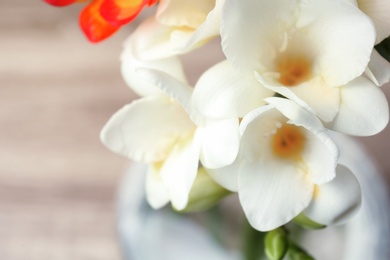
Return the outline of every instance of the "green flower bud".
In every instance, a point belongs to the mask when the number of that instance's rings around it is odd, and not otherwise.
[[[271,231],[266,234],[265,239],[265,253],[268,259],[271,260],[282,260],[285,255],[287,251],[288,247],[288,238],[287,233],[285,229],[281,227]]]
[[[322,229],[326,227],[326,225],[320,224],[310,219],[302,213],[301,213],[293,219],[294,222],[299,225],[305,228],[306,229]]]
[[[209,176],[204,168],[200,167],[198,170],[197,176],[193,185],[190,191],[189,197],[189,201],[186,208],[182,212],[190,212],[203,211],[210,208],[219,202],[223,198],[230,194],[231,192],[225,189],[219,185]]]
[[[288,249],[287,256],[288,258],[286,259],[291,260],[316,260],[311,256],[304,250],[298,246],[294,244],[291,244]]]

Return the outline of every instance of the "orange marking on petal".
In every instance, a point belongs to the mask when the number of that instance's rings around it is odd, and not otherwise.
[[[108,23],[100,14],[99,10],[104,0],[95,0],[84,8],[80,15],[80,20],[79,18],[80,25],[85,34],[90,41],[95,43],[103,40],[115,33],[121,26],[115,26]]]
[[[283,85],[288,87],[292,87],[298,85],[307,80],[311,77],[312,71],[311,72],[312,65],[310,60],[303,56],[288,55],[288,54],[281,57],[277,60],[277,69],[280,74],[279,82]]]
[[[287,124],[283,124],[272,137],[272,148],[274,155],[275,155],[281,158],[288,159],[299,160],[300,157],[305,145],[305,136],[300,127],[295,125]]]
[[[100,13],[105,20],[114,25],[123,25],[135,19],[140,12],[144,6],[148,4],[149,0],[105,0],[100,9]]]
[[[61,7],[69,5],[74,3],[75,2],[77,1],[75,0],[43,0],[47,3],[54,6]]]

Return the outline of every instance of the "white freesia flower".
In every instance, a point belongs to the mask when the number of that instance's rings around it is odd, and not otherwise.
[[[228,170],[231,166],[239,171],[223,171],[210,172],[214,179],[220,184],[228,189],[235,188],[238,192],[242,207],[249,221],[254,228],[263,231],[271,230],[288,222],[305,209],[309,204],[313,197],[314,190],[316,185],[321,185],[330,181],[335,177],[335,170],[338,158],[338,149],[326,133],[319,120],[290,100],[278,98],[268,98],[267,100],[271,105],[261,107],[251,112],[243,118],[239,129],[242,134],[239,156],[235,163],[224,170]],[[232,175],[227,180],[223,178],[223,173]]]
[[[239,139],[238,126],[238,118],[232,119],[208,121],[198,125],[193,122],[187,112],[191,96],[192,89],[181,81],[162,71],[156,71],[149,69],[140,69],[136,72],[151,85],[158,87],[171,96],[164,94],[145,97],[135,101],[121,109],[113,116],[102,130],[101,137],[104,144],[113,151],[134,160],[150,164],[146,185],[147,197],[150,204],[155,208],[161,207],[170,201],[176,209],[181,210],[187,206],[190,191],[197,174],[199,161],[207,168],[214,168],[226,166],[234,161],[238,152]]]
[[[197,134],[202,142],[200,158],[201,163],[207,168],[219,168],[231,164],[235,159],[237,155],[239,146],[239,128],[238,130],[239,119],[235,117],[215,119],[207,119],[195,111],[191,102],[193,92],[193,88],[176,79],[170,75],[161,71],[140,68],[137,71],[142,77],[153,85],[158,87],[170,96],[178,101],[189,114],[192,120],[197,127]],[[214,82],[206,82],[202,80],[203,76],[201,78],[194,87],[196,88],[201,84],[211,84]]]
[[[189,118],[187,114],[180,105],[165,95],[151,96],[137,100],[126,106],[114,114],[103,129],[101,135],[102,142],[110,149],[115,152],[134,160],[151,164],[149,169],[146,188],[150,205],[156,208],[163,206],[170,200],[176,208],[181,209],[185,207],[188,199],[188,194],[196,175],[199,158],[199,149],[200,145],[195,136],[196,127]]]
[[[220,19],[221,11],[224,0],[201,0],[197,1],[179,0],[161,0],[155,17],[151,17],[144,21],[129,38],[128,41],[133,47],[133,52],[139,59],[146,60],[152,60],[165,58],[187,52],[203,44],[215,36],[219,35]]]
[[[298,2],[291,0],[263,1],[249,1],[239,2],[227,0],[224,6],[221,22],[222,45],[228,60],[232,62],[234,67],[249,75],[255,73],[257,78],[262,85],[291,99],[316,115],[334,130],[357,135],[372,135],[383,129],[388,120],[388,105],[383,93],[373,90],[374,84],[364,78],[354,79],[362,74],[366,68],[369,61],[375,38],[375,31],[371,22],[356,6],[344,0],[332,1],[323,0]],[[343,102],[350,99],[345,97],[353,92],[373,93],[373,96],[366,95],[362,104]],[[332,123],[337,117],[352,120],[355,128],[359,124],[359,129],[353,128],[348,120],[336,124]],[[374,125],[368,124],[363,118],[375,118]],[[364,116],[356,115],[364,109]],[[382,110],[383,114],[377,112]]]

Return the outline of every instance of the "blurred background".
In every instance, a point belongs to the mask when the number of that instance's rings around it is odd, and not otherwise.
[[[108,40],[97,45],[89,44],[78,27],[78,15],[83,5],[77,5],[64,8],[53,8],[42,1],[10,0],[0,0],[0,259],[9,260],[77,259],[109,260],[122,259],[116,231],[116,191],[129,161],[108,151],[99,141],[99,131],[111,115],[125,104],[136,97],[126,86],[121,77],[119,57],[122,49],[122,43],[139,21],[125,27]],[[390,180],[390,129],[388,126],[382,133],[372,137],[360,138],[388,181]],[[195,52],[184,57],[185,63],[197,64],[187,73],[192,83],[203,68],[221,58],[221,53],[210,55],[199,55]],[[383,89],[390,98],[390,86],[384,86]]]

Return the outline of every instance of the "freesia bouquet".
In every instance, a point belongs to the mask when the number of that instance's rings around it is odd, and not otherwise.
[[[92,0],[80,15],[80,24],[89,39],[94,42],[102,40],[136,17],[143,7],[155,5],[155,14],[144,20],[125,42],[121,58],[123,79],[141,98],[125,106],[112,116],[101,132],[101,140],[111,150],[136,161],[148,164],[146,180],[146,197],[151,207],[158,209],[170,203],[176,212],[208,210],[229,194],[237,193],[243,211],[250,225],[256,230],[267,233],[265,237],[265,255],[271,259],[313,259],[294,242],[288,227],[290,222],[310,228],[322,228],[347,221],[359,208],[361,201],[360,184],[349,167],[340,163],[338,143],[332,138],[332,131],[357,136],[377,135],[387,124],[389,119],[388,103],[380,87],[390,80],[390,65],[384,57],[386,50],[383,42],[379,53],[374,47],[390,35],[388,17],[390,2],[382,0],[182,0]],[[206,69],[193,87],[188,83],[180,57],[218,38],[226,59]],[[63,5],[81,1],[45,0],[50,4]]]

